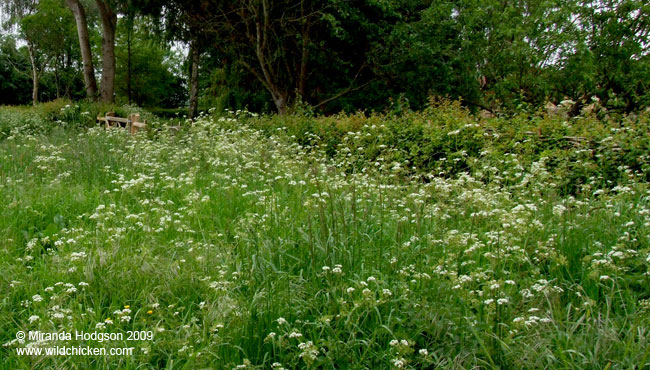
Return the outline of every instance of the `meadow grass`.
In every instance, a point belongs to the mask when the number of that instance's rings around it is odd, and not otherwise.
[[[32,123],[26,128],[16,112],[0,144],[0,334],[1,368],[197,369],[210,368],[326,368],[330,369],[431,368],[642,368],[650,366],[650,246],[650,191],[643,172],[622,168],[617,184],[604,184],[595,177],[574,193],[566,193],[543,152],[529,161],[514,150],[498,157],[482,154],[466,170],[442,176],[435,172],[411,174],[408,162],[380,159],[369,161],[362,150],[343,150],[333,157],[325,146],[307,147],[283,130],[260,130],[233,117],[204,116],[177,135],[164,131],[132,136],[119,129],[51,128],[44,134]],[[152,331],[153,340],[57,343],[98,347],[135,347],[132,356],[19,356],[16,348],[56,346],[56,342],[15,340],[18,330],[50,332],[103,332]],[[349,135],[348,141],[363,147],[368,135]],[[458,162],[452,157],[440,160],[450,166]],[[365,126],[370,135],[382,127]]]

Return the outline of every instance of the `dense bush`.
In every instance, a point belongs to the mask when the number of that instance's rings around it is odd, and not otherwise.
[[[285,116],[261,116],[243,111],[226,111],[224,118],[221,112],[209,111],[220,125],[232,127],[244,123],[271,135],[282,134],[304,147],[326,153],[329,157],[341,159],[347,173],[372,170],[397,172],[406,177],[418,177],[425,181],[431,175],[452,177],[464,172],[479,173],[484,181],[515,181],[523,168],[529,169],[532,164],[543,160],[553,182],[564,194],[575,194],[587,188],[613,187],[630,176],[635,176],[644,181],[650,181],[650,140],[646,134],[650,129],[650,112],[630,116],[609,115],[604,111],[596,111],[572,117],[560,112],[550,115],[544,112],[530,113],[526,112],[507,117],[483,118],[472,114],[457,101],[432,100],[427,108],[420,112],[407,111],[399,113],[363,113],[317,116],[307,109],[296,114]],[[86,128],[96,126],[96,116],[112,111],[122,118],[137,112],[157,129],[161,124],[182,122],[186,119],[179,111],[155,112],[169,118],[161,118],[138,107],[58,100],[40,105],[34,109],[5,107],[0,110],[0,139],[15,133],[48,133],[53,127]],[[487,172],[482,170],[487,164],[491,170]]]
[[[0,110],[0,139],[3,139],[12,135],[24,133],[46,132],[45,121],[42,115],[36,112],[30,111],[20,108],[12,108],[2,107]]]
[[[504,181],[512,181],[522,167],[529,168],[533,163],[544,160],[557,186],[565,193],[577,193],[588,182],[596,182],[610,188],[631,174],[650,180],[650,143],[646,134],[650,128],[650,114],[623,116],[610,116],[603,112],[589,113],[570,118],[561,112],[550,115],[546,113],[523,113],[508,117],[483,118],[473,115],[458,102],[433,100],[425,110],[418,112],[371,114],[360,113],[318,117],[308,114],[285,116],[249,116],[244,122],[271,135],[283,131],[300,145],[325,152],[331,157],[351,157],[355,159],[348,171],[358,171],[370,167],[399,170],[405,175],[422,176],[429,174],[448,177],[464,172],[472,172],[488,163],[494,168],[491,174],[484,173],[485,178],[502,177]],[[516,160],[510,162],[511,155],[516,155]]]
[[[33,107],[0,107],[0,140],[17,133],[30,134],[47,134],[53,129],[57,127],[70,129],[89,128],[98,125],[97,116],[102,116],[109,112],[113,112],[120,117],[126,117],[133,113],[139,113],[142,119],[152,123],[159,120],[155,115],[136,106],[107,104],[84,101],[75,102],[59,99]]]

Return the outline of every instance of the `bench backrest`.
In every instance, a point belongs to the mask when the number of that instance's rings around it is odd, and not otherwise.
[[[128,118],[116,117],[114,112],[107,112],[104,117],[98,116],[97,119],[99,121],[104,121],[107,129],[117,123],[124,123],[129,130],[131,134],[134,134],[137,130],[141,129],[146,128],[146,121],[140,122],[140,116],[138,113],[130,114]]]

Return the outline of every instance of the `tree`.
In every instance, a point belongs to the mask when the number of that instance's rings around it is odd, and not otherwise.
[[[13,37],[0,37],[0,105],[9,104],[27,104],[31,99],[30,93],[31,87],[31,82],[30,63],[27,56],[19,52],[16,48],[16,43]]]
[[[43,74],[48,68],[53,70],[57,97],[61,97],[61,73],[65,66],[65,55],[70,56],[75,37],[70,14],[64,8],[62,0],[41,0],[35,5],[35,9],[29,14],[22,17],[20,21],[20,27],[26,41],[32,67],[33,77],[33,101],[35,105],[39,98],[39,82]]]
[[[37,52],[35,43],[38,39],[38,32],[33,32],[28,28],[26,33],[22,23],[24,19],[36,13],[38,5],[37,0],[11,0],[2,3],[5,11],[7,11],[10,17],[5,27],[9,27],[19,25],[23,36],[26,41],[32,72],[32,101],[35,106],[39,101],[38,97],[39,79],[44,67],[42,58]]]
[[[326,3],[317,1],[297,1],[281,2],[269,0],[249,0],[226,5],[223,9],[208,10],[208,14],[218,14],[211,23],[219,34],[227,37],[220,46],[237,57],[237,61],[256,77],[269,92],[279,114],[286,114],[290,103],[297,95],[304,96],[308,77],[310,43],[315,26],[323,16]]]
[[[597,95],[608,108],[630,112],[650,104],[650,44],[648,40],[650,33],[650,6],[647,1],[637,0],[602,1],[585,0],[580,2],[577,12],[581,33],[576,43],[576,52],[565,54],[563,59],[564,67],[557,84],[565,89],[572,85],[562,82],[569,81],[578,83],[582,88],[576,92],[577,97],[585,99]],[[572,76],[567,71],[575,70],[590,71]]]
[[[151,23],[144,17],[134,17],[133,22],[124,22],[118,27],[116,49],[116,79],[115,88],[117,95],[126,97],[130,102],[141,106],[154,107],[171,103],[180,104],[185,103],[175,98],[180,95],[181,99],[185,98],[184,87],[180,81],[181,77],[172,73],[170,63],[178,63],[178,61],[169,57],[165,46],[157,36],[149,31]],[[135,34],[139,36],[135,39],[131,34]]]
[[[78,55],[74,46],[76,38],[74,34],[74,27],[72,24],[72,16],[65,8],[62,0],[40,0],[37,6],[37,10],[34,14],[24,17],[21,21],[21,27],[24,33],[31,40],[41,57],[46,63],[41,67],[40,71],[41,75],[48,69],[52,71],[56,89],[56,98],[61,97],[62,91],[62,73],[66,70],[72,68],[71,58]]]
[[[324,105],[346,94],[359,89],[368,83],[359,83],[365,67],[364,60],[346,60],[343,53],[331,53],[343,59],[329,58],[324,61],[316,60],[313,53],[336,45],[330,41],[336,31],[336,23],[345,15],[337,10],[338,6],[354,7],[343,2],[332,0],[294,0],[290,1],[250,0],[235,2],[212,0],[196,4],[185,12],[193,25],[203,33],[209,35],[212,51],[246,69],[268,92],[279,114],[285,114],[292,103],[298,100],[310,101],[316,106]],[[310,88],[310,79],[315,75],[327,73],[333,81],[339,82],[338,74],[330,72],[345,70],[346,83],[340,85],[334,84]],[[358,55],[358,51],[353,51],[353,55]]]
[[[159,2],[160,11],[165,10],[165,27],[168,40],[179,40],[189,44],[189,52],[187,57],[189,98],[188,117],[191,119],[197,116],[199,96],[199,72],[200,68],[202,51],[210,44],[209,35],[210,26],[205,21],[206,3],[189,2],[177,0]],[[149,12],[156,8],[150,7]]]
[[[117,24],[117,13],[113,4],[108,0],[95,0],[99,10],[102,27],[102,62],[101,91],[101,99],[103,102],[112,103],[114,99],[115,61],[115,36]]]
[[[83,73],[86,90],[86,96],[94,101],[97,97],[97,85],[95,75],[88,31],[88,27],[85,8],[79,0],[66,0],[66,3],[73,13],[75,19],[81,53],[83,64]]]
[[[102,26],[102,72],[100,88],[100,92],[101,100],[109,103],[114,101],[115,57],[115,36],[117,24],[117,6],[129,6],[119,2],[115,2],[108,0],[96,0],[95,2],[98,9]],[[87,16],[85,9],[80,0],[65,0],[74,15],[77,26],[78,35],[84,66],[84,78],[86,85],[87,96],[92,97],[96,96],[97,87],[94,75],[94,70],[88,33]]]

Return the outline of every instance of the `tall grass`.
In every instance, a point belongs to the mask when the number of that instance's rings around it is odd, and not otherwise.
[[[516,128],[493,122],[489,128],[463,126],[470,117],[438,113],[446,154],[431,168],[412,169],[415,156],[403,157],[404,139],[389,138],[392,117],[340,117],[342,122],[359,121],[330,146],[317,133],[306,143],[286,129],[259,129],[264,118],[203,117],[176,136],[165,131],[133,136],[116,129],[54,129],[45,135],[12,121],[15,129],[0,142],[0,294],[0,356],[4,368],[408,368],[639,368],[650,366],[649,319],[650,212],[645,170],[617,170],[614,183],[603,182],[596,161],[584,161],[591,172],[574,192],[562,187],[566,172],[548,159],[554,155],[532,148]],[[70,343],[95,347],[136,347],[134,356],[65,357],[17,356],[16,347],[57,345],[52,343],[15,341],[17,330],[109,332],[153,331],[154,340],[134,342]],[[490,131],[496,139],[475,139],[481,150],[467,150],[468,139]],[[559,149],[579,157],[585,148],[570,145]],[[615,137],[617,147],[638,142],[633,134],[627,142]],[[403,125],[426,116],[396,117]],[[466,149],[462,167],[452,154]],[[458,139],[446,134],[460,129]],[[495,137],[511,137],[507,143]]]

